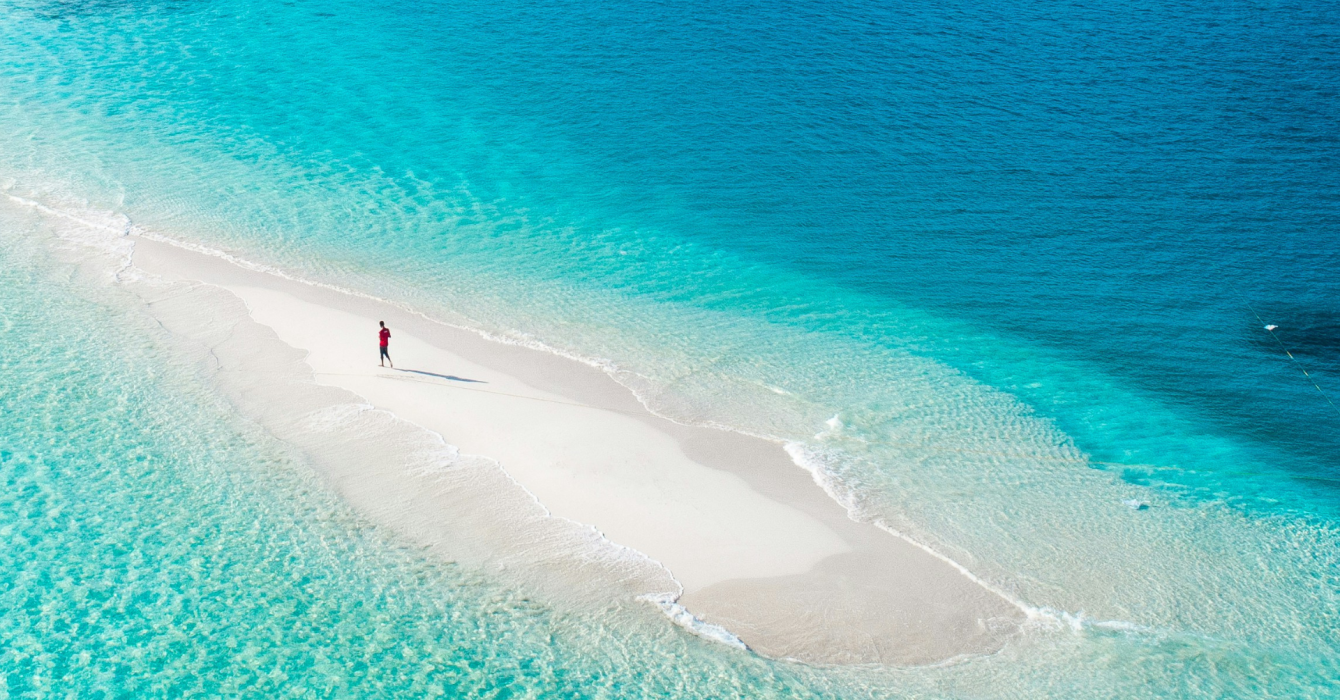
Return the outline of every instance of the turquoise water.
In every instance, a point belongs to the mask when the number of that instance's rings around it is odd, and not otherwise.
[[[37,220],[12,221],[4,292],[6,492],[3,517],[26,536],[4,567],[17,572],[2,625],[13,696],[71,674],[71,689],[175,696],[212,666],[215,694],[264,667],[277,687],[318,695],[420,695],[435,682],[454,693],[669,695],[753,694],[1067,696],[1327,695],[1340,673],[1339,513],[1340,279],[1336,11],[1330,6],[1209,4],[1046,8],[1022,4],[759,4],[685,5],[256,3],[7,3],[0,24],[0,186],[60,212],[203,244],[402,302],[446,319],[602,362],[659,413],[781,438],[857,513],[922,540],[1033,607],[1045,622],[996,656],[932,670],[809,670],[738,655],[627,614],[596,622],[529,607],[486,576],[458,572],[399,550],[304,481],[303,472],[187,379],[145,372],[162,358],[150,330],[117,323],[115,288],[68,280],[40,249]],[[442,660],[442,669],[410,664],[386,639]],[[143,614],[90,612],[135,597],[145,596]],[[289,577],[301,569],[325,572],[297,590]],[[647,659],[682,658],[671,670]]]

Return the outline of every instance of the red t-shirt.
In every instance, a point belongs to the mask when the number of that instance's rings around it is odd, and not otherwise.
[[[379,332],[380,344],[383,348],[384,347],[388,346],[389,339],[391,335],[390,330],[386,328],[382,328]]]

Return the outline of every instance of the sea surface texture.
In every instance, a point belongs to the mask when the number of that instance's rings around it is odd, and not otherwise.
[[[1340,5],[1326,2],[664,2],[0,1],[0,697],[656,697],[1337,697],[1340,679]],[[760,658],[631,611],[576,615],[398,543],[327,492],[293,452],[232,412],[108,275],[91,272],[84,249],[123,254],[137,232],[166,237],[394,301],[449,322],[599,363],[662,416],[776,438],[854,514],[931,547],[1030,610],[1030,623],[998,653],[927,668],[819,668]]]

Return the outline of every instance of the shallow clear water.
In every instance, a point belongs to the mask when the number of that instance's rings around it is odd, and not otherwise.
[[[99,348],[99,389],[71,403],[57,394],[81,386],[46,362],[5,365],[6,443],[15,485],[50,477],[82,505],[65,521],[84,534],[136,497],[164,499],[188,481],[240,480],[228,504],[206,498],[169,528],[134,518],[115,532],[184,576],[202,543],[180,533],[232,524],[239,502],[296,533],[314,527],[368,557],[364,572],[330,579],[302,605],[338,605],[345,590],[407,590],[373,625],[390,638],[447,640],[496,659],[534,658],[534,689],[574,693],[557,671],[636,679],[644,659],[694,649],[666,694],[711,695],[760,683],[838,694],[1132,694],[1325,693],[1340,673],[1337,506],[1340,481],[1340,276],[1337,98],[1340,16],[1328,5],[1165,4],[1047,8],[1016,4],[493,4],[489,5],[203,2],[199,3],[7,3],[0,24],[0,182],[8,193],[80,216],[227,249],[310,276],[407,302],[428,313],[602,361],[660,413],[786,439],[854,511],[924,541],[1056,622],[993,656],[942,669],[864,675],[770,664],[620,621],[621,650],[592,661],[551,634],[605,635],[537,612],[378,540],[327,498],[307,492],[312,512],[274,508],[303,478],[261,477],[281,455],[238,430],[215,435],[226,409],[154,417],[152,404],[164,380],[139,373],[157,351],[99,317],[38,255],[15,261],[4,285],[7,359],[35,340],[78,359]],[[266,562],[274,577],[245,588],[260,596],[284,592],[287,556],[334,565],[310,534],[254,551],[242,536],[217,550]],[[491,620],[474,608],[491,595],[529,651],[459,636]],[[55,568],[88,558],[57,527],[5,566],[46,556]],[[267,639],[273,654],[312,659],[298,608]],[[230,665],[242,657],[209,628],[180,647]],[[5,617],[3,639],[50,639],[35,617]],[[133,657],[96,634],[55,654]],[[85,615],[73,592],[47,601],[71,620]],[[487,693],[487,674],[459,676],[457,692]],[[381,655],[363,663],[391,679],[402,660]],[[311,674],[290,673],[289,686],[327,693]],[[6,501],[4,518],[34,512],[27,497]],[[347,695],[419,691],[347,684]],[[187,624],[187,607],[166,607],[162,624]],[[92,419],[80,442],[54,436]],[[153,450],[152,467],[135,467],[136,450]],[[352,654],[345,637],[317,643]],[[33,298],[55,306],[27,317]]]

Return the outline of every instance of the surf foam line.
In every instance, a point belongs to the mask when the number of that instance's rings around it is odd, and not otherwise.
[[[6,192],[7,197],[16,202],[84,226],[114,234],[118,237],[142,238],[226,261],[241,268],[302,284],[389,305],[431,323],[471,333],[489,341],[545,352],[578,362],[599,370],[630,392],[649,413],[678,425],[713,428],[770,441],[782,445],[797,466],[809,472],[817,485],[832,499],[844,508],[852,521],[863,522],[859,507],[834,483],[838,481],[819,459],[809,459],[803,444],[774,436],[757,434],[713,421],[694,426],[664,415],[655,410],[643,394],[620,379],[619,374],[628,374],[653,383],[649,377],[620,367],[612,360],[581,355],[545,343],[528,334],[499,334],[477,327],[452,323],[435,318],[407,304],[350,288],[300,277],[275,266],[258,263],[219,249],[155,233],[136,226],[125,214],[115,214],[126,222],[121,226],[103,225]],[[1077,632],[1089,625],[1118,629],[1145,629],[1136,624],[1122,621],[1089,621],[1081,613],[1070,613],[1031,605],[977,575],[960,563],[880,520],[872,519],[872,524],[941,560],[975,583],[1020,610],[1033,626],[1055,629],[1067,628]],[[713,628],[718,628],[737,643],[744,644],[722,628],[699,620],[676,602],[683,592],[682,585],[664,564],[642,553],[610,541],[598,528],[554,515],[528,490],[503,469],[505,476],[524,491],[548,516],[574,523],[595,533],[599,539],[617,548],[628,549],[666,571],[679,587],[670,607],[657,600],[647,599],[677,624],[700,636],[727,644]],[[118,275],[130,266],[133,253],[133,240],[129,250],[123,253],[125,262],[117,271]],[[683,622],[690,619],[695,622],[687,626]]]
[[[697,636],[744,651],[751,651],[745,643],[722,626],[706,622],[696,617],[682,605],[677,602],[678,596],[650,594],[637,597],[639,600],[653,604],[676,625]]]
[[[86,209],[85,212],[104,213],[108,219],[119,220],[117,224],[100,223],[83,218],[78,215],[52,207],[35,200],[19,196],[6,191],[5,195],[11,202],[49,216],[65,220],[94,231],[99,231],[112,235],[100,240],[84,239],[57,235],[64,240],[103,251],[120,257],[120,264],[112,272],[112,277],[119,281],[122,273],[130,267],[133,250],[133,242],[126,242],[126,245],[117,245],[131,233],[132,225],[130,218],[122,214],[100,212]]]
[[[809,472],[817,485],[831,498],[843,506],[852,520],[869,522],[881,530],[910,544],[952,567],[966,578],[1020,610],[1026,617],[1025,626],[1051,630],[1066,629],[1079,634],[1089,627],[1145,634],[1158,634],[1157,630],[1133,623],[1119,620],[1093,620],[1086,617],[1083,612],[1073,613],[1048,607],[1034,606],[973,572],[959,562],[878,518],[862,518],[862,510],[853,500],[848,491],[840,487],[840,483],[824,465],[822,459],[801,443],[792,441],[784,443],[784,448],[798,466]]]

